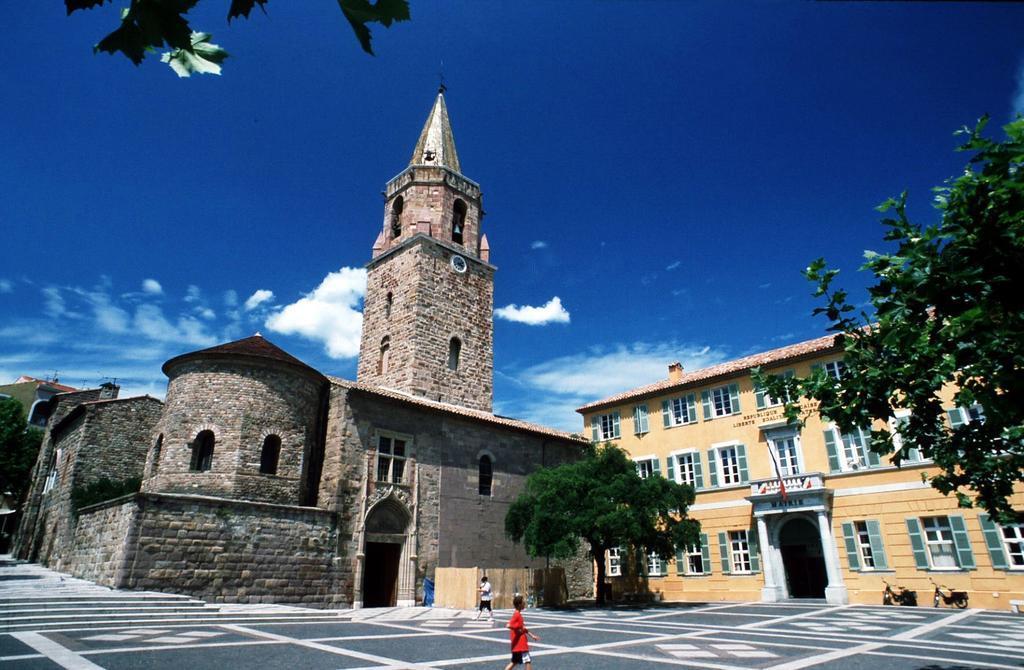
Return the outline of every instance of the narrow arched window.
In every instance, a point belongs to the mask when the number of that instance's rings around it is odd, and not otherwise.
[[[261,454],[260,469],[260,473],[272,475],[277,474],[281,445],[281,440],[279,436],[272,434],[265,437],[263,444]]]
[[[456,337],[452,337],[449,344],[448,363],[448,368],[452,370],[457,370],[459,366],[459,361],[461,353],[461,341]]]
[[[389,368],[390,348],[390,340],[389,336],[382,337],[380,348],[380,354],[378,362],[378,374],[383,374],[387,373]]]
[[[151,472],[151,476],[156,476],[159,467],[159,463],[161,455],[163,438],[163,434],[162,433],[158,435],[152,451]]]
[[[404,201],[402,196],[398,196],[394,201],[391,208],[390,223],[392,240],[400,236],[402,231],[401,221],[401,217],[404,207]]]
[[[392,310],[393,302],[393,294],[389,291],[386,296],[385,307],[385,317],[390,318]]]
[[[491,457],[484,455],[479,458],[479,494],[483,496],[491,496],[493,474]]]
[[[452,241],[459,244],[463,244],[464,237],[463,234],[467,209],[465,202],[460,199],[456,199],[453,206],[452,229]]]
[[[212,466],[212,459],[214,450],[215,440],[214,433],[209,430],[202,430],[196,437],[192,444],[192,455],[191,459],[190,470],[195,471],[209,471]]]

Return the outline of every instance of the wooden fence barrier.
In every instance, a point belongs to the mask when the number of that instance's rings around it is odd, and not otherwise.
[[[476,609],[479,603],[477,590],[482,576],[486,575],[492,586],[492,608],[497,609],[511,609],[514,595],[520,593],[538,605],[555,606],[563,604],[568,599],[563,568],[532,569],[520,568],[486,569],[482,568],[437,568],[435,575],[435,606],[459,609]]]

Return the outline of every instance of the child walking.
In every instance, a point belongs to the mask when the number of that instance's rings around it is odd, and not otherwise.
[[[511,652],[511,660],[504,670],[511,670],[517,665],[525,664],[526,670],[532,670],[532,660],[530,656],[527,637],[531,638],[535,641],[540,641],[538,637],[528,630],[525,626],[521,611],[525,606],[524,597],[520,594],[515,594],[513,601],[515,612],[507,625],[510,630]]]
[[[492,587],[487,577],[483,576],[478,590],[479,594],[479,608],[474,620],[478,620],[486,607],[488,617],[488,621],[493,624],[494,623],[492,607]]]

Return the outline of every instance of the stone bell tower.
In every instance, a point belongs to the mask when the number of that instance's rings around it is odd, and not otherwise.
[[[489,245],[480,228],[483,214],[480,186],[462,175],[442,86],[416,144],[409,166],[386,184],[383,226],[373,246],[368,272],[357,380],[361,382],[399,390],[412,395],[491,412],[493,392],[493,277],[496,268],[489,264]]]

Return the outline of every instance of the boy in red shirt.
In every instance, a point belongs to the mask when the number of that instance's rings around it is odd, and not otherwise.
[[[539,641],[539,637],[530,632],[525,626],[521,612],[525,605],[524,597],[520,594],[516,594],[513,600],[513,604],[516,610],[507,625],[510,630],[511,650],[511,660],[504,670],[511,670],[516,666],[525,663],[526,670],[532,670],[532,660],[529,653],[527,636],[535,641]]]

